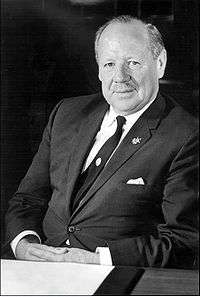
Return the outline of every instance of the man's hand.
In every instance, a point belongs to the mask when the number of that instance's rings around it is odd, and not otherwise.
[[[41,244],[40,245],[35,237],[31,238],[24,238],[20,240],[16,248],[16,258],[21,260],[38,261],[61,262],[72,262],[76,263],[95,264],[100,264],[100,258],[99,254],[87,251],[82,249],[76,248],[54,247]]]
[[[65,253],[57,255],[54,257],[46,257],[46,260],[49,261],[68,262],[78,263],[93,264],[100,264],[100,257],[98,253],[90,252],[83,249],[75,248],[67,248],[67,250]]]
[[[40,259],[38,261],[60,262],[84,263],[87,264],[100,264],[100,258],[99,254],[87,251],[82,249],[76,248],[61,248],[47,247],[49,246],[35,244],[35,245],[30,248],[29,251],[29,255],[33,256],[38,259]]]
[[[37,261],[47,261],[49,260],[46,260],[51,258],[56,260],[56,256],[65,253],[67,250],[67,248],[57,248],[45,245],[40,244],[38,239],[34,236],[27,236],[19,241],[16,248],[16,258],[20,260]]]

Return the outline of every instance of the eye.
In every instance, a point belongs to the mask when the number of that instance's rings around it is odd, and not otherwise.
[[[112,62],[107,62],[109,63],[104,64],[104,67],[109,68],[111,68],[115,66],[116,65]]]
[[[129,62],[128,60],[128,65],[130,68],[134,68],[135,66],[140,65],[140,63],[136,61],[132,60],[130,60]]]

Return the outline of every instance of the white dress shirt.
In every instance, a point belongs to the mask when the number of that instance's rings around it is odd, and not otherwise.
[[[115,112],[111,105],[110,108],[106,113],[103,119],[100,129],[97,134],[95,140],[94,144],[89,154],[83,167],[83,171],[85,171],[93,160],[101,148],[104,144],[115,132],[117,128],[117,123],[116,116],[120,115]],[[154,99],[147,104],[140,110],[132,114],[124,116],[126,121],[123,127],[123,130],[121,138],[117,146],[111,155],[107,163],[108,163],[110,159],[120,144],[131,128],[147,108],[151,105]],[[112,265],[112,260],[109,248],[107,247],[97,247],[96,252],[100,254],[100,265]],[[30,230],[26,230],[17,235],[11,243],[11,247],[15,256],[16,247],[19,241],[24,237],[30,234],[37,236],[40,242],[41,242],[39,235],[34,231]]]

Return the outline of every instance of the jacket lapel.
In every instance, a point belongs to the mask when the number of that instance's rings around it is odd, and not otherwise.
[[[151,138],[153,132],[157,127],[163,114],[163,110],[165,109],[165,103],[164,98],[158,95],[157,99],[153,102],[151,106],[147,109],[133,126],[128,133],[104,169],[93,184],[85,196],[82,201],[81,208],[85,204],[98,189],[102,187],[111,176],[132,156]],[[79,209],[79,206],[75,211],[74,215]]]
[[[99,129],[105,113],[108,108],[108,104],[104,101],[99,100],[101,101],[96,103],[96,105],[100,105],[92,111],[88,117],[88,110],[83,111],[80,127],[78,130],[74,143],[72,145],[72,152],[70,161],[68,174],[67,178],[66,197],[71,197],[76,181],[78,177],[81,172],[84,161],[87,155],[90,150],[96,135]]]

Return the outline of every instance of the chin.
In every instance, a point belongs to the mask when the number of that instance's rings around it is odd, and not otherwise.
[[[114,110],[118,113],[122,115],[126,115],[134,113],[137,108],[137,106],[133,106],[121,104],[119,104],[115,105],[117,104],[113,105]]]
[[[124,106],[125,108],[127,107],[128,109],[132,107],[136,107],[141,103],[138,99],[138,97],[134,96],[134,97],[128,94],[124,94],[123,92],[123,95],[120,95],[114,96],[113,101],[118,103],[120,107],[121,106]]]
[[[112,101],[114,103],[112,104],[114,109],[122,114],[123,113],[125,115],[131,114],[136,112],[142,108],[143,108],[144,104],[143,106],[142,101],[137,100],[133,100],[133,97],[132,100],[128,99],[127,100],[119,98]]]

